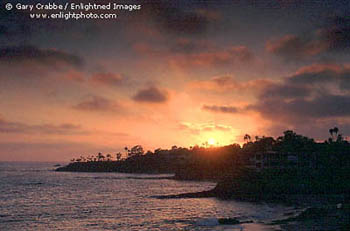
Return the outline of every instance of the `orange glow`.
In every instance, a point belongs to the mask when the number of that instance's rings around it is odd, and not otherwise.
[[[212,146],[216,144],[216,140],[213,138],[209,138],[208,140],[208,144]]]

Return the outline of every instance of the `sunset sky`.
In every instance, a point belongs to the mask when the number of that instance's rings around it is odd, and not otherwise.
[[[285,130],[290,129],[321,141],[329,137],[328,129],[336,125],[345,137],[350,136],[350,2],[346,0],[326,0],[320,1],[284,0],[244,1],[228,0],[208,1],[203,0],[141,1],[118,1],[118,3],[141,3],[141,10],[129,12],[118,12],[118,18],[107,20],[57,20],[29,19],[29,12],[16,10],[7,11],[1,2],[0,20],[0,161],[67,161],[73,157],[101,152],[114,154],[124,148],[139,144],[150,150],[160,147],[169,148],[173,145],[187,147],[214,139],[220,145],[243,142],[243,134],[278,137]],[[103,3],[114,2],[104,0],[95,2]]]

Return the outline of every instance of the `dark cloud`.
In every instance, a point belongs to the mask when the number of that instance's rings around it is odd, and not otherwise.
[[[97,96],[89,96],[88,98],[74,106],[73,107],[74,109],[86,111],[94,111],[99,112],[97,111],[104,112],[114,112],[119,111],[121,110],[121,106],[117,103],[103,97]]]
[[[153,103],[163,103],[167,101],[168,99],[168,94],[166,90],[159,89],[156,87],[152,86],[147,88],[139,90],[133,97],[134,100],[138,102]]]
[[[349,82],[349,67],[338,65],[312,65],[301,69],[295,74],[284,79],[283,81],[274,83],[272,82],[268,83],[262,88],[255,92],[256,96],[256,103],[240,108],[233,108],[232,113],[246,113],[256,112],[260,114],[263,119],[270,122],[265,125],[263,129],[266,135],[279,136],[283,130],[292,130],[315,138],[321,140],[327,137],[329,128],[337,126],[342,130],[342,134],[346,135],[350,133],[350,96],[349,85],[344,84]],[[213,106],[204,105],[202,109],[217,112],[222,112],[231,111],[231,107],[213,105]]]
[[[210,90],[222,92],[223,91],[231,91],[229,92],[236,91],[260,91],[261,89],[271,85],[273,83],[269,80],[265,79],[258,79],[246,81],[242,82],[243,81],[238,81],[234,78],[230,76],[215,76],[208,80],[194,81],[190,82],[189,85],[192,88],[194,88],[202,90]]]
[[[31,39],[31,37],[33,33],[33,26],[29,22],[34,20],[29,20],[29,16],[24,13],[12,10],[13,11],[9,11],[5,9],[4,5],[3,3],[0,9],[0,15],[1,19],[0,24],[0,41],[11,42],[15,41],[16,42],[22,43],[27,42],[30,37]]]
[[[180,66],[187,68],[209,68],[226,66],[233,65],[237,66],[247,64],[251,64],[255,57],[252,51],[248,47],[244,46],[232,46],[222,49],[220,48],[207,51],[200,51],[187,54],[177,55],[170,54],[170,61]]]
[[[4,34],[4,35],[8,34],[8,28],[6,26],[2,25],[0,25],[0,34]]]
[[[266,119],[277,123],[281,123],[287,126],[296,126],[302,124],[316,123],[319,121],[350,119],[350,92],[343,89],[342,82],[350,80],[349,69],[345,67],[338,69],[314,67],[307,69],[287,78],[281,83],[268,86],[261,92],[257,95],[258,102],[246,108],[247,109],[257,111]]]
[[[94,83],[100,84],[108,86],[121,86],[123,82],[123,78],[122,75],[118,74],[111,73],[105,72],[100,72],[102,73],[98,73],[94,74],[91,78],[91,81]]]
[[[170,1],[166,2],[162,1],[163,2],[158,1],[151,4],[144,4],[144,10],[153,17],[156,24],[161,31],[172,34],[177,35],[181,34],[186,35],[196,35],[204,33],[208,28],[210,21],[211,23],[212,18],[208,17],[208,14],[204,14],[196,9],[189,6],[186,3],[181,5]]]
[[[36,133],[39,134],[53,134],[64,135],[81,134],[85,133],[79,125],[69,124],[54,125],[50,124],[36,125],[29,125],[24,123],[16,122],[10,122],[0,118],[0,133],[11,133],[32,134]]]
[[[9,47],[4,47],[0,48],[0,62],[12,65],[18,65],[23,63],[32,62],[39,64],[43,66],[58,68],[62,65],[65,65],[76,68],[83,66],[83,60],[78,56],[62,51],[54,49],[44,49],[33,46],[11,46]]]
[[[84,60],[78,56],[67,52],[55,49],[46,49],[33,46],[11,46],[7,47],[0,47],[0,88],[27,88],[46,90],[49,88],[54,89],[64,84],[67,89],[66,90],[70,89],[69,83],[74,82],[83,82],[85,79],[85,69]]]
[[[348,91],[350,91],[350,83],[349,78],[350,80],[350,75],[346,76],[348,77],[342,79],[340,83],[340,89]]]
[[[335,16],[330,20],[322,27],[315,31],[301,35],[287,35],[281,38],[274,39],[267,41],[266,46],[266,50],[271,53],[281,56],[289,60],[302,60],[322,54],[332,52],[342,52],[347,51],[350,46],[350,21],[349,16]]]
[[[207,28],[209,22],[207,18],[201,15],[197,14],[193,12],[184,12],[175,8],[171,9],[170,10],[168,7],[166,11],[162,11],[163,16],[159,17],[163,20],[159,22],[162,24],[164,30],[175,33],[192,34],[196,34],[203,33]]]
[[[339,74],[331,70],[321,70],[323,71],[313,72],[308,72],[302,73],[295,75],[290,78],[287,79],[287,82],[291,84],[304,85],[323,84],[324,84],[335,81],[340,77]]]
[[[201,52],[188,57],[190,58],[186,61],[188,61],[193,63],[193,65],[209,65],[209,66],[213,65],[232,64],[243,63],[247,63],[251,61],[254,57],[253,53],[250,50],[250,49],[244,46],[233,46],[222,50],[220,50],[208,52]]]
[[[287,35],[281,38],[270,40],[266,43],[266,50],[271,53],[281,56],[289,60],[298,60],[308,58],[319,54],[327,49],[327,44],[319,40],[311,38],[304,38],[300,36],[292,35]]]
[[[173,42],[175,43],[170,47],[170,52],[188,54],[195,53],[212,50],[216,48],[215,47],[212,43],[212,42],[205,40],[196,40],[183,37],[184,38],[179,38]]]
[[[259,96],[262,98],[270,98],[287,99],[302,98],[306,97],[310,95],[310,90],[304,86],[291,85],[281,84],[270,84],[265,87],[262,91],[261,95]]]
[[[349,49],[350,47],[350,19],[349,15],[345,15],[347,16],[336,16],[332,18],[326,27],[321,30],[320,35],[329,45],[329,49],[338,51],[342,51],[345,49]]]
[[[239,108],[231,106],[225,106],[209,105],[203,105],[202,109],[205,110],[212,112],[219,113],[238,113],[240,111]]]
[[[243,64],[252,64],[255,59],[255,55],[250,48],[243,45],[234,46],[218,47],[214,45],[210,42],[205,40],[196,40],[184,38],[179,38],[174,42],[170,42],[170,45],[163,43],[158,44],[146,43],[135,43],[132,48],[138,53],[144,55],[154,58],[155,57],[165,60],[172,64],[186,68],[210,68],[234,65],[238,66]]]
[[[302,87],[306,88],[311,86],[320,88],[324,89],[331,85],[336,87],[342,90],[349,90],[348,84],[350,77],[350,69],[346,67],[342,67],[341,65],[315,65],[309,67],[286,79],[286,84],[291,85],[297,85],[298,87]]]
[[[0,31],[4,32],[6,33],[0,33],[0,44],[7,44],[36,44],[38,45],[58,38],[69,42],[79,39],[79,41],[86,39],[87,40],[91,39],[91,35],[101,33],[106,30],[99,29],[99,20],[84,20],[83,24],[81,20],[34,20],[29,17],[29,11],[25,10],[14,10],[9,11],[5,9],[4,3],[0,9]],[[24,3],[36,5],[39,2],[28,0]],[[43,13],[43,11],[37,10],[34,8],[31,13]],[[51,10],[50,13],[59,13],[59,10]],[[45,36],[45,40],[39,39],[44,34]],[[18,2],[12,2],[13,6]],[[75,3],[81,3],[81,1]]]
[[[289,123],[302,122],[308,123],[315,119],[326,119],[332,117],[350,117],[350,107],[347,106],[350,105],[350,95],[342,96],[344,95],[337,95],[325,94],[317,96],[310,100],[304,99],[293,99],[289,101],[285,100],[281,100],[281,98],[269,99],[263,99],[257,104],[249,108],[254,109],[262,114],[266,118],[270,120],[281,121]]]

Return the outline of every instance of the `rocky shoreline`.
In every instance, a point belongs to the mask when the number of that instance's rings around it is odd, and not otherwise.
[[[173,195],[168,195],[154,196],[155,198],[162,199],[201,198],[207,198],[211,197],[226,200],[238,200],[258,203],[265,202],[283,204],[297,208],[304,208],[300,214],[290,214],[286,219],[274,221],[269,225],[277,225],[283,230],[348,230],[347,227],[350,227],[350,218],[348,184],[346,180],[348,171],[347,169],[337,169],[330,171],[319,169],[313,170],[307,169],[268,171],[258,173],[247,169],[236,169],[233,171],[225,171],[220,179],[209,179],[195,171],[190,171],[194,174],[177,174],[167,179],[182,180],[213,180],[218,183],[213,189],[205,191],[185,193]],[[94,162],[90,163],[73,163],[67,166],[59,168],[55,171],[87,172],[111,172],[134,173],[144,173],[153,174],[178,172],[180,168],[177,166],[172,169],[167,168],[163,165],[162,167],[149,168],[145,171],[144,165],[139,165],[139,162],[126,162],[122,165],[118,165],[114,162]],[[228,218],[224,222],[238,222],[234,219]]]
[[[277,220],[265,225],[274,226],[278,226],[281,230],[292,231],[296,230],[307,231],[312,230],[329,231],[338,230],[342,231],[349,230],[350,224],[350,204],[349,195],[346,193],[338,193],[334,194],[328,193],[319,194],[317,193],[297,194],[291,193],[287,194],[283,193],[262,193],[259,191],[243,191],[243,188],[233,188],[234,182],[229,183],[225,181],[218,183],[216,187],[213,189],[205,191],[172,195],[165,195],[155,197],[161,199],[201,198],[209,198],[211,197],[226,200],[234,200],[247,201],[255,203],[260,203],[264,202],[282,204],[293,207],[302,212],[286,214],[286,218],[282,220]]]
[[[244,196],[240,195],[241,196],[232,195],[229,199],[248,201],[260,203],[261,202],[268,202],[281,203],[289,205],[293,205],[295,209],[305,208],[299,214],[289,213],[285,214],[287,218],[280,220],[276,220],[265,225],[272,226],[279,226],[281,230],[290,231],[296,230],[301,231],[317,230],[320,231],[344,231],[349,230],[350,224],[350,204],[348,200],[346,201],[346,195],[281,195],[273,199],[270,197],[265,200],[257,201],[256,198],[249,195]],[[193,198],[206,198],[213,197],[221,199],[227,199],[229,198],[224,198],[214,189],[206,191],[191,193],[186,193],[174,195],[155,196],[159,199],[170,199]],[[218,224],[243,224],[247,222],[241,222],[236,218],[227,218]]]
[[[344,231],[349,230],[350,224],[350,211],[349,204],[343,204],[339,203],[338,205],[334,205],[330,207],[311,207],[306,209],[298,215],[294,217],[290,217],[286,219],[274,221],[269,225],[279,225],[282,230],[291,231],[291,230],[306,231],[313,230],[326,231]]]

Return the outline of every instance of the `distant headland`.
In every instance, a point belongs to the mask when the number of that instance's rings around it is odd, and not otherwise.
[[[125,147],[126,158],[122,159],[122,153],[117,153],[114,160],[111,154],[104,155],[100,152],[95,156],[79,157],[66,166],[57,168],[57,171],[90,172],[146,173],[151,174],[170,173],[175,174],[173,179],[182,180],[209,180],[218,182],[216,189],[218,195],[229,198],[233,191],[235,195],[249,192],[256,196],[284,194],[307,193],[341,193],[350,192],[350,182],[346,179],[350,174],[350,143],[339,133],[339,129],[336,127],[329,130],[331,137],[323,142],[317,142],[313,139],[297,134],[289,129],[276,139],[272,137],[255,137],[254,141],[247,133],[244,137],[246,143],[242,146],[235,144],[219,147],[206,145],[187,148],[174,146],[170,149],[157,149],[153,152],[149,151],[145,153],[141,145],[136,145],[130,149]]]
[[[350,182],[348,178],[350,174],[350,143],[339,133],[339,129],[336,127],[329,130],[331,137],[323,142],[317,142],[313,139],[295,133],[289,130],[276,139],[272,137],[255,137],[254,141],[248,134],[244,136],[246,143],[242,146],[235,144],[219,147],[206,145],[187,148],[173,146],[170,150],[158,149],[144,153],[142,146],[137,145],[130,149],[124,148],[128,158],[122,159],[120,153],[115,154],[117,159],[113,160],[112,155],[99,153],[95,156],[79,157],[66,166],[58,168],[57,171],[94,172],[146,173],[150,174],[173,173],[175,180],[208,180],[217,182],[216,187],[207,191],[186,193],[178,195],[157,196],[161,199],[213,197],[224,199],[232,199],[250,201],[268,201],[308,207],[314,206],[312,200],[318,197],[318,203],[327,205],[329,207],[313,208],[305,211],[297,217],[275,222],[286,226],[291,221],[297,221],[305,225],[311,220],[315,223],[323,219],[332,222],[338,222],[336,227],[345,227],[349,225],[350,193]],[[338,214],[342,221],[334,221],[333,214]]]

